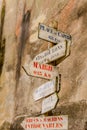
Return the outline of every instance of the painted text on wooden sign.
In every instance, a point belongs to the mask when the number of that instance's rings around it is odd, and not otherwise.
[[[58,75],[58,68],[54,66],[46,64],[40,64],[39,62],[33,61],[35,62],[31,62],[28,66],[28,64],[26,64],[23,66],[26,71],[28,74],[29,75],[42,78],[48,79],[52,79]]]
[[[39,25],[39,33],[38,37],[42,39],[46,40],[53,43],[58,43],[65,40],[70,40],[71,42],[71,35],[64,33],[60,31],[58,31],[55,29],[47,26],[41,23]]]
[[[25,130],[68,130],[68,116],[66,115],[62,115],[58,116],[54,116],[42,117],[32,117],[26,118],[22,121],[21,125],[24,129]]]
[[[45,51],[39,54],[35,57],[33,61],[38,61],[40,63],[48,63],[58,59],[66,55],[66,50],[67,52],[66,47],[67,49],[67,45],[66,41],[64,41],[60,43]]]
[[[35,101],[47,96],[55,92],[56,90],[57,92],[58,82],[58,76],[57,78],[55,77],[54,79],[45,83],[39,87],[35,90],[33,96]]]

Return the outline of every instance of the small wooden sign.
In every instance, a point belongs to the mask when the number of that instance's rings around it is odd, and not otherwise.
[[[57,93],[55,93],[50,96],[46,98],[42,101],[42,112],[41,113],[43,114],[49,111],[50,111],[55,108],[58,101],[58,98]]]
[[[53,28],[45,25],[41,23],[39,25],[39,30],[38,37],[44,40],[46,40],[55,44],[56,43],[60,43],[62,41],[66,41],[64,40],[71,41],[71,35],[64,33]]]
[[[25,130],[68,130],[68,116],[66,115],[62,115],[58,116],[54,116],[40,117],[30,117],[26,118],[22,121],[21,125],[24,129]]]
[[[37,77],[47,79],[52,79],[58,75],[58,68],[55,66],[50,65],[46,64],[41,64],[38,62],[34,61],[29,64],[30,65],[26,64],[24,65],[23,68],[26,72],[28,75]]]
[[[49,63],[55,60],[61,59],[60,58],[65,56],[66,54],[66,50],[67,52],[66,47],[67,49],[67,45],[66,41],[64,41],[58,44],[43,52],[37,55],[33,60],[34,61],[36,61],[40,63]]]
[[[51,94],[55,92],[56,90],[57,92],[58,82],[58,77],[55,77],[53,80],[49,81],[37,88],[34,92],[33,96],[35,101],[36,101]]]

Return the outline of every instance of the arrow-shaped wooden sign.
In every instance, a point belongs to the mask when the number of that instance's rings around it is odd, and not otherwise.
[[[35,90],[33,96],[35,101],[36,101],[51,94],[55,92],[56,91],[57,91],[59,83],[58,84],[58,80],[59,76],[57,77],[56,77],[52,80],[45,83],[39,87]]]
[[[43,114],[55,108],[58,101],[58,98],[57,93],[55,93],[50,96],[46,98],[42,101],[42,114]]]
[[[38,61],[40,63],[49,63],[55,60],[57,60],[65,56],[67,51],[67,43],[68,42],[64,41],[58,44],[43,52],[37,55],[33,60],[34,61]]]
[[[46,64],[41,64],[38,62],[34,61],[29,64],[30,65],[26,64],[24,65],[23,68],[28,75],[42,78],[47,79],[52,79],[57,76],[58,76],[58,68],[55,66],[50,65]]]
[[[41,23],[39,24],[39,28],[38,37],[40,38],[48,41],[54,43],[60,43],[62,41],[68,40],[66,41],[71,41],[71,35],[65,33],[57,30],[51,27],[45,25]]]
[[[36,61],[40,63],[48,63],[61,58],[65,56],[66,54],[67,49],[66,51],[67,47],[67,43],[68,42],[64,41],[58,44],[43,52],[37,55],[33,60],[34,61]]]

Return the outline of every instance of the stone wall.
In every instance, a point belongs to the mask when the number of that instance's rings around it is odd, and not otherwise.
[[[14,119],[19,119],[19,123],[21,121],[20,117],[29,116],[39,115],[41,111],[41,100],[36,102],[34,101],[33,97],[33,93],[36,88],[46,82],[47,80],[29,76],[28,77],[22,67],[26,63],[30,63],[36,55],[42,52],[48,48],[48,44],[52,45],[45,40],[38,39],[38,24],[43,23],[48,26],[53,21],[58,21],[58,29],[62,31],[71,35],[72,37],[72,41],[71,52],[70,56],[63,61],[57,65],[61,74],[61,89],[59,93],[59,102],[56,108],[52,113],[54,115],[66,114],[69,115],[69,130],[86,130],[87,114],[86,108],[87,104],[87,86],[86,88],[87,80],[86,81],[87,73],[87,64],[86,60],[87,50],[86,52],[87,46],[86,42],[87,38],[86,36],[87,30],[86,28],[87,24],[87,0],[58,0],[60,1],[55,0],[49,1],[51,0],[18,0],[13,1],[11,0],[0,0],[0,13],[4,2],[5,8],[4,24],[3,26],[2,41],[5,40],[5,51],[4,56],[3,65],[0,69],[2,69],[0,80],[0,119],[1,128],[6,129],[2,126],[5,124],[9,127],[9,123],[14,123]],[[13,125],[11,129],[18,129],[19,127],[13,128]],[[1,20],[0,22],[0,29],[1,27]],[[1,18],[1,12],[0,15]]]

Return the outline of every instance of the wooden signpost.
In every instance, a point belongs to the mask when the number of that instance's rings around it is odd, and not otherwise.
[[[45,51],[37,55],[29,65],[27,64],[24,65],[23,68],[28,75],[40,78],[42,78],[46,79],[51,80],[42,85],[34,91],[33,96],[35,101],[40,100],[38,99],[44,98],[42,101],[42,110],[41,114],[45,114],[50,111],[54,109],[56,107],[58,100],[58,96],[57,94],[60,89],[60,79],[61,79],[59,74],[58,73],[58,68],[55,66],[53,66],[45,63],[51,63],[55,61],[58,61],[55,63],[59,64],[62,61],[67,57],[70,55],[71,37],[71,35],[67,34],[57,30],[57,26],[55,26],[56,29],[53,28],[40,23],[39,25],[39,29],[38,36],[39,38],[45,40],[53,43],[53,45],[52,46],[54,47],[49,48]],[[55,125],[45,125],[43,122],[44,122],[41,118],[43,124],[42,126],[41,121],[37,126],[37,124],[39,121],[39,119],[38,118],[31,121],[30,119],[27,119],[26,122],[24,120],[22,123],[23,128],[25,128],[25,130],[29,130],[31,129],[35,130],[37,127],[38,129],[39,130],[43,129],[48,130],[48,129],[52,130],[57,128],[57,130],[68,130],[67,120],[64,124],[64,122],[61,123],[61,127],[55,127]],[[32,126],[32,121],[34,121],[33,124]],[[35,125],[35,121],[37,121],[37,122]],[[55,46],[53,46],[54,45],[55,43]],[[48,127],[43,127],[46,126]]]
[[[71,41],[71,35],[64,33],[60,31],[58,31],[55,29],[51,27],[45,25],[41,23],[40,22],[39,27],[38,37],[44,40],[46,40],[55,44],[58,43],[59,43],[66,40],[69,41]]]
[[[55,92],[56,90],[57,92],[58,82],[58,77],[53,78],[55,79],[49,81],[37,88],[34,92],[33,96],[35,101],[36,101],[51,94]]]
[[[52,79],[57,76],[58,76],[58,68],[54,66],[46,64],[41,64],[38,62],[34,61],[32,62],[28,65],[29,64],[25,64],[23,67],[24,69],[27,73],[29,75],[41,78],[48,79]]]
[[[67,42],[66,41],[62,41],[62,42],[58,44],[43,52],[37,55],[33,60],[34,61],[38,61],[40,63],[49,63],[55,60],[57,60],[65,56],[67,51]]]
[[[42,112],[41,113],[43,114],[49,111],[50,111],[55,108],[58,101],[58,98],[57,93],[55,93],[50,96],[46,98],[42,101]]]

